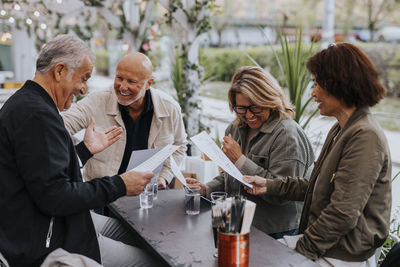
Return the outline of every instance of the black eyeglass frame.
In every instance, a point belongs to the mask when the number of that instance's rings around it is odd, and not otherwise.
[[[253,105],[249,106],[243,106],[235,105],[234,104],[233,109],[236,113],[240,115],[244,115],[246,114],[248,110],[255,115],[258,114],[260,114],[263,110],[263,108],[258,106]],[[244,112],[238,112],[237,108],[242,109],[244,109]]]

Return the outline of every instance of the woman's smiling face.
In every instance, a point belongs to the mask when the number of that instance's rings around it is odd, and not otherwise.
[[[264,122],[266,122],[269,117],[270,113],[270,109],[266,108],[263,108],[261,112],[256,114],[252,113],[248,108],[246,111],[246,113],[242,114],[238,114],[239,118],[244,122],[251,128],[257,129],[261,127],[262,126]],[[246,96],[238,92],[235,96],[235,105],[238,106],[248,107],[251,106],[255,106]]]
[[[334,116],[336,117],[338,112],[342,110],[343,105],[340,100],[330,94],[317,83],[315,75],[313,75],[314,88],[312,92],[312,96],[314,100],[314,101],[318,103],[318,107],[321,115],[330,116]]]

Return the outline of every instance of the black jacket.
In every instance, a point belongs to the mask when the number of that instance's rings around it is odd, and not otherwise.
[[[98,243],[93,223],[88,209],[100,208],[126,194],[125,186],[120,176],[104,177],[83,183],[76,154],[71,138],[66,130],[62,119],[53,100],[41,86],[32,81],[27,81],[22,88],[9,98],[0,111],[0,250],[12,266],[39,266],[48,254],[57,248],[62,248],[72,253],[82,254],[100,262],[100,255]]]

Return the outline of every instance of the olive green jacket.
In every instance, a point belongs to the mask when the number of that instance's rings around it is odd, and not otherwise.
[[[249,142],[247,157],[240,170],[243,175],[256,175],[264,177],[273,177],[279,175],[309,176],[314,159],[314,156],[310,142],[300,126],[293,120],[279,119],[276,114],[272,113],[270,117],[261,127],[258,133]],[[298,228],[302,207],[302,202],[287,201],[280,197],[260,196],[249,195],[243,188],[240,182],[224,172],[206,184],[207,195],[214,191],[225,191],[231,196],[238,194],[244,195],[250,200],[256,203],[256,210],[253,222],[254,226],[266,233],[277,233]],[[239,128],[230,123],[226,131],[226,135],[231,134],[241,147],[242,151],[244,150],[247,133],[248,128]]]
[[[370,113],[368,108],[360,108],[355,111],[341,131],[339,125],[335,124],[329,132],[319,157],[309,180],[298,178],[284,177],[277,179],[267,179],[267,195],[276,196],[285,196],[291,200],[304,200],[304,206],[300,223],[299,232],[304,234],[297,243],[296,250],[309,258],[314,259],[323,256],[335,258],[346,261],[365,261],[373,255],[376,249],[382,245],[388,235],[391,206],[391,158],[386,138],[382,130]]]

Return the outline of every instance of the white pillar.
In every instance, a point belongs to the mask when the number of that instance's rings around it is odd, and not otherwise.
[[[23,82],[28,79],[32,79],[34,75],[36,68],[36,52],[33,38],[28,36],[26,30],[19,30],[14,27],[12,31],[12,40],[11,53],[13,66],[14,76],[14,80],[17,82]]]
[[[323,49],[327,48],[329,44],[334,43],[334,24],[335,20],[334,15],[335,4],[335,0],[324,0],[323,22],[322,29],[322,39],[321,48]]]
[[[108,40],[107,44],[108,56],[109,76],[113,78],[115,78],[114,77],[116,73],[116,67],[119,61],[122,56],[121,54],[122,54],[120,47],[121,47],[121,41],[115,40]]]
[[[125,15],[125,17],[129,23],[130,28],[132,29],[138,26],[140,22],[140,18],[139,5],[138,0],[125,0],[123,3],[123,11]]]

